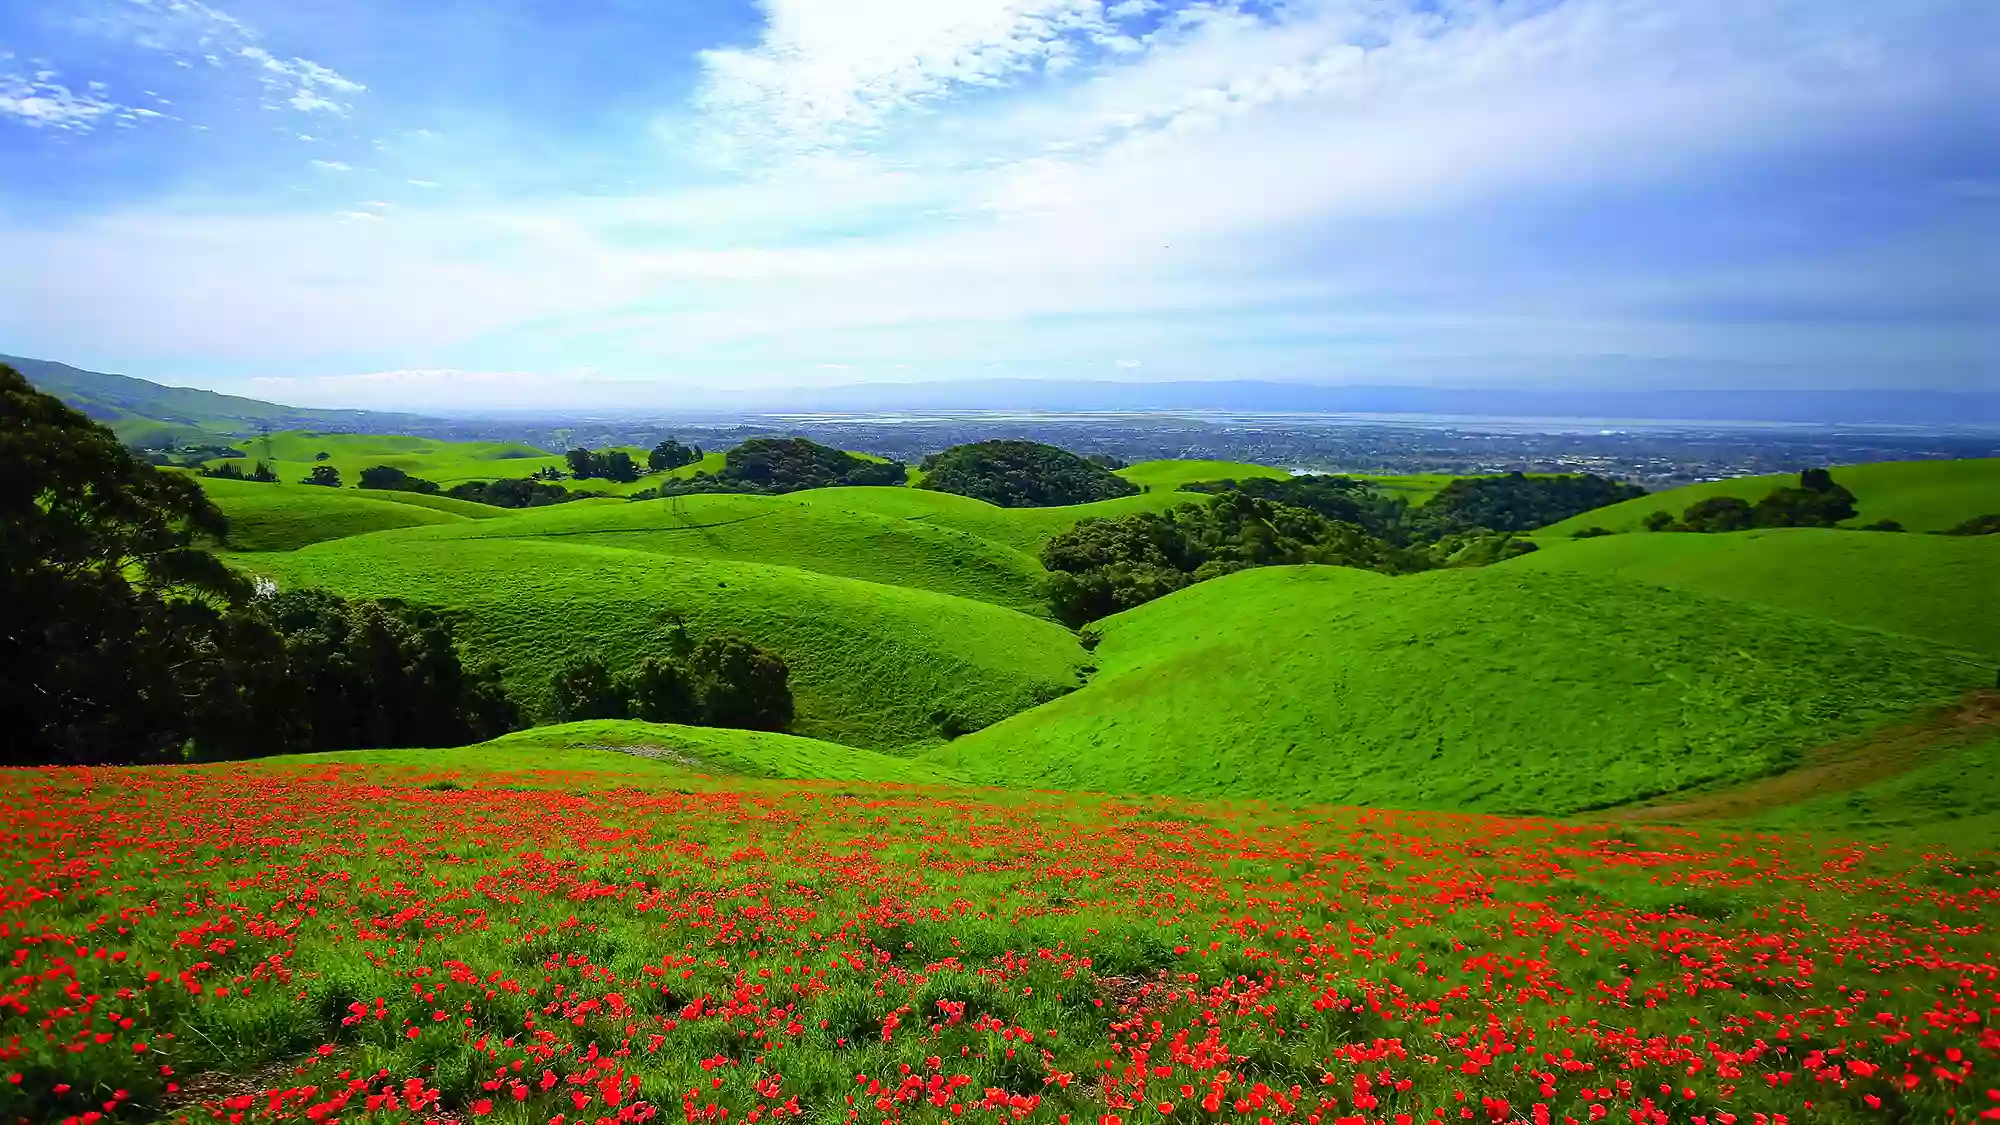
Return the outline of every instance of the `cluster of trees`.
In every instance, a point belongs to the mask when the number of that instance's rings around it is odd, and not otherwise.
[[[960,445],[927,457],[921,465],[926,474],[920,487],[979,499],[1003,507],[1037,507],[1079,504],[1135,494],[1140,489],[1100,463],[1047,444],[1020,440],[999,440]]]
[[[622,483],[636,481],[641,474],[638,466],[629,453],[622,450],[594,452],[586,448],[572,448],[565,453],[565,459],[572,477],[576,479],[602,479]]]
[[[337,488],[342,487],[342,477],[337,467],[317,463],[299,483],[309,485]]]
[[[1739,497],[1721,496],[1702,500],[1685,509],[1678,521],[1666,510],[1652,512],[1643,523],[1647,530],[1716,533],[1775,527],[1833,527],[1857,514],[1855,494],[1832,479],[1829,469],[1817,468],[1803,471],[1796,486],[1776,489],[1754,504]]]
[[[433,495],[440,493],[440,486],[433,481],[413,476],[399,468],[384,465],[363,469],[359,475],[359,487],[363,489],[402,491]]]
[[[325,593],[261,591],[195,544],[204,539],[226,541],[227,522],[194,478],[161,471],[132,455],[110,430],[34,388],[15,370],[0,364],[0,689],[0,762],[7,764],[153,762],[359,746],[460,744],[511,727],[515,714],[491,671],[464,668],[446,622],[430,614],[388,602],[346,602]]]
[[[905,484],[908,470],[901,462],[872,460],[802,438],[751,438],[726,453],[724,467],[717,473],[700,473],[688,479],[663,481],[659,486],[633,495],[633,500],[701,493],[781,494],[812,488],[861,485],[892,486]]]
[[[1252,567],[1312,563],[1352,566],[1390,573],[1426,569],[1433,563],[1425,553],[1399,550],[1358,525],[1330,520],[1316,512],[1236,492],[1221,494],[1211,504],[1187,503],[1164,512],[1085,520],[1046,543],[1040,558],[1049,572],[1050,603],[1059,618],[1074,627],[1129,608],[1201,581]]]
[[[275,471],[266,462],[259,460],[254,465],[252,471],[247,474],[232,461],[213,467],[203,466],[198,471],[200,476],[206,478],[256,482],[263,483],[275,483],[278,479]]]
[[[685,445],[672,438],[660,442],[648,454],[648,469],[654,472],[668,471],[701,461],[704,454],[699,446]]]
[[[531,478],[512,478],[490,481],[471,481],[458,484],[444,492],[444,496],[505,508],[531,508],[563,503],[605,494],[586,490],[572,490]]]
[[[2000,534],[2000,513],[1989,513],[1969,519],[1941,533],[1956,536],[1971,536]]]
[[[1333,520],[1352,523],[1397,545],[1436,544],[1455,537],[1528,532],[1600,507],[1646,495],[1640,486],[1592,474],[1530,476],[1517,472],[1502,476],[1463,478],[1450,482],[1426,503],[1416,507],[1386,495],[1364,478],[1314,474],[1280,480],[1258,479],[1185,485],[1184,490],[1213,493],[1238,491],[1269,500],[1313,510]]]
[[[617,671],[596,655],[574,656],[556,669],[551,679],[554,718],[558,721],[628,718],[657,722],[774,731],[786,731],[795,715],[787,665],[779,656],[735,635],[712,636],[695,645],[677,624],[666,652],[649,656],[632,668]]]

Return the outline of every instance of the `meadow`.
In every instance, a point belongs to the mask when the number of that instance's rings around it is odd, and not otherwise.
[[[1910,532],[1941,531],[2000,506],[2000,459],[1963,459],[1953,460],[1889,462],[1837,467],[1834,479],[1857,495],[1857,516],[1846,523],[1858,527],[1881,520],[1895,520]],[[1594,526],[1615,532],[1639,531],[1646,516],[1661,509],[1677,516],[1700,500],[1728,496],[1754,503],[1775,489],[1796,485],[1795,475],[1770,475],[1700,483],[1650,495],[1573,517],[1536,532],[1543,538],[1561,538]]]
[[[379,752],[197,768],[14,771],[0,776],[7,821],[1,943],[9,948],[0,1120],[87,1125],[102,1121],[459,1123],[764,1122],[1242,1122],[1246,1125],[1442,1125],[1449,1122],[1939,1122],[1992,1116],[1997,943],[1981,920],[2000,892],[1992,865],[1792,837],[1461,815],[868,784],[728,780],[605,750],[491,747],[478,755]]]

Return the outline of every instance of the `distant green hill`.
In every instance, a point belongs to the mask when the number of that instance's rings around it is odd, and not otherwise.
[[[1248,463],[1212,460],[1170,460],[1138,462],[1114,473],[1147,491],[1172,492],[1183,484],[1227,480],[1240,480],[1256,478],[1283,479],[1291,475],[1282,469]]]
[[[210,441],[259,432],[260,428],[310,428],[346,431],[403,429],[416,420],[413,416],[375,412],[297,408],[203,390],[168,386],[132,377],[88,371],[58,362],[0,355],[0,363],[15,367],[35,385],[112,428],[126,443],[154,449],[181,443]]]
[[[346,596],[394,597],[451,613],[471,657],[498,659],[510,687],[535,714],[547,712],[547,675],[566,655],[596,651],[615,663],[632,663],[667,644],[669,614],[680,614],[696,638],[732,631],[782,655],[791,666],[800,734],[882,750],[907,750],[936,739],[944,720],[969,728],[986,725],[1074,687],[1084,654],[1073,635],[1054,623],[982,601],[757,563],[659,554],[542,537],[527,539],[419,537],[398,533],[321,542],[290,553],[233,556],[237,565],[290,586],[317,585]]]
[[[856,510],[822,499],[817,491],[781,496],[709,494],[609,505],[566,504],[523,511],[497,522],[424,528],[398,538],[495,540],[545,538],[573,544],[591,544],[659,554],[777,564],[849,578],[947,593],[1044,615],[1043,568],[1033,556],[955,528]]]
[[[1542,550],[1503,564],[1509,570],[1576,573],[1626,578],[1754,602],[1844,623],[1928,639],[2000,659],[2000,536],[1966,537],[1799,528],[1721,534],[1647,533],[1548,543]]]
[[[1242,795],[1289,801],[1559,813],[1607,806],[1703,783],[1757,776],[1782,768],[1803,749],[1895,720],[1990,681],[1991,671],[1954,662],[1935,646],[1738,602],[1598,577],[1491,568],[1392,578],[1336,567],[1256,569],[1204,583],[1100,622],[1097,678],[1085,689],[948,745],[938,760],[990,783],[1107,790]]]
[[[435,500],[439,498],[302,485],[246,482],[212,478],[201,480],[205,492],[230,519],[229,548],[242,552],[289,551],[310,544],[384,530],[431,525],[473,522],[468,514],[404,500]],[[467,507],[495,511],[480,504]]]
[[[1848,524],[1858,526],[1885,519],[1898,521],[1909,531],[1944,530],[1974,516],[2000,510],[2000,459],[1976,459],[1887,462],[1832,467],[1833,478],[1855,494],[1858,516]],[[1616,532],[1640,531],[1647,515],[1663,509],[1676,517],[1700,500],[1725,496],[1741,498],[1753,504],[1777,488],[1797,485],[1796,474],[1781,474],[1702,483],[1658,493],[1578,515],[1537,532],[1540,537],[1564,537],[1593,526]]]
[[[825,488],[792,494],[795,499],[834,505],[847,510],[920,521],[963,531],[1030,555],[1038,555],[1045,542],[1087,518],[1110,517],[1161,510],[1189,502],[1206,503],[1210,499],[1199,494],[1155,491],[1087,504],[1042,508],[1003,508],[967,497],[918,489],[887,488]]]

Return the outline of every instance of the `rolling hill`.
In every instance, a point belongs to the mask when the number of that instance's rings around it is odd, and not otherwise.
[[[1630,579],[1752,602],[1848,624],[1923,638],[2000,660],[2000,536],[1967,537],[1863,532],[1814,528],[1790,528],[1719,534],[1672,533],[1619,535],[1555,543],[1502,565],[1510,570],[1588,574]]]
[[[126,443],[155,448],[186,442],[210,442],[234,436],[257,433],[263,428],[309,428],[345,431],[400,429],[417,420],[414,416],[378,412],[298,408],[198,389],[173,387],[121,375],[94,372],[51,361],[0,355],[0,364],[12,365],[35,385],[112,428]]]
[[[1855,493],[1858,516],[1848,524],[1858,526],[1881,520],[1895,520],[1912,532],[1943,530],[1975,516],[2000,510],[2000,459],[1980,459],[1886,462],[1835,467],[1834,479]],[[1617,532],[1640,531],[1645,517],[1662,509],[1678,517],[1685,509],[1702,500],[1729,495],[1754,503],[1775,489],[1796,485],[1796,474],[1782,474],[1694,484],[1605,507],[1567,519],[1535,533],[1543,537],[1564,537],[1594,526]]]
[[[931,742],[947,717],[966,729],[989,724],[1075,687],[1084,655],[1072,633],[1053,623],[982,601],[758,563],[660,554],[542,537],[494,539],[387,534],[321,542],[290,553],[234,556],[237,565],[287,586],[314,584],[346,596],[394,597],[451,612],[470,656],[498,660],[510,688],[536,714],[547,710],[547,675],[567,655],[595,651],[615,663],[630,663],[665,646],[671,614],[679,614],[696,638],[733,631],[779,654],[790,664],[798,714],[796,733],[874,749],[906,750]]]
[[[792,494],[794,498],[845,510],[929,523],[939,527],[955,529],[1029,555],[1038,555],[1044,543],[1082,520],[1162,510],[1181,504],[1208,502],[1201,494],[1156,491],[1087,504],[1042,508],[1003,508],[972,498],[917,489],[872,487],[845,487],[810,490]]]
[[[524,511],[493,523],[431,527],[399,534],[398,539],[552,540],[669,555],[776,564],[837,576],[956,595],[1044,614],[1043,568],[1034,557],[954,528],[845,509],[810,499],[812,492],[781,496],[710,494],[606,505],[566,504]]]
[[[205,492],[230,519],[229,549],[256,552],[290,551],[310,544],[391,529],[473,522],[474,516],[438,505],[409,502],[443,500],[445,504],[463,503],[441,498],[302,485],[245,482],[211,478],[200,481]],[[466,504],[467,508],[499,512],[484,505]]]
[[[1734,601],[1593,576],[1490,568],[1394,578],[1340,568],[1290,567],[1248,571],[1201,584],[1100,622],[1099,673],[1085,689],[949,744],[938,759],[982,781],[1020,786],[1257,796],[1275,800],[1569,814],[1782,769],[1808,747],[1871,729],[1990,681],[1991,671],[1955,662],[1934,646]]]
[[[1170,492],[1188,483],[1259,478],[1283,479],[1291,475],[1282,469],[1248,463],[1211,460],[1155,460],[1136,463],[1114,473],[1147,491]]]

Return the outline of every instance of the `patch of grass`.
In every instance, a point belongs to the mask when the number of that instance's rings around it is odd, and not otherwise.
[[[1224,480],[1242,480],[1258,478],[1284,479],[1292,475],[1283,469],[1248,463],[1213,460],[1175,460],[1140,461],[1114,473],[1147,491],[1171,493],[1183,484]]]
[[[1955,662],[1936,646],[1727,600],[1616,580],[1495,568],[1437,572],[1397,579],[1335,567],[1257,569],[1201,584],[1098,623],[1097,674],[1089,687],[959,740],[937,752],[939,760],[993,783],[1121,791],[1241,795],[1289,801],[1555,813],[1575,812],[1712,782],[1755,777],[1784,768],[1809,747],[1880,726],[1984,684],[1990,672]]]
[[[1941,845],[1961,855],[2000,849],[2000,735],[1963,747],[1942,747],[1931,760],[1909,772],[1845,792],[1822,795],[1755,818],[1754,826],[1790,831],[1807,831],[1833,837],[1858,837],[1910,846]]]
[[[677,556],[768,563],[893,585],[938,591],[1045,615],[1042,568],[1034,557],[954,528],[846,509],[802,493],[790,496],[700,495],[609,505],[575,503],[527,510],[505,521],[426,529],[407,533],[411,539],[547,539]]]
[[[2000,458],[1871,463],[1832,467],[1833,479],[1856,494],[1857,517],[1847,523],[1857,527],[1885,519],[1899,521],[1909,532],[1941,531],[1972,517],[1994,510],[2000,493]],[[1738,497],[1754,504],[1776,488],[1796,486],[1797,474],[1778,474],[1696,484],[1643,497],[1582,514],[1544,529],[1536,534],[1557,539],[1596,525],[1615,532],[1637,532],[1648,515],[1662,509],[1676,516],[1699,501],[1719,497]]]
[[[230,519],[230,548],[254,553],[288,551],[313,543],[390,529],[471,522],[471,517],[458,512],[383,497],[389,494],[284,483],[256,483],[204,478],[201,482],[205,492]]]
[[[1004,508],[967,497],[918,489],[844,487],[812,490],[791,494],[793,498],[842,510],[924,522],[965,532],[1035,557],[1047,541],[1086,518],[1123,516],[1139,512],[1164,510],[1180,504],[1209,500],[1200,494],[1156,491],[1087,504],[1042,508]]]
[[[1927,639],[2000,659],[2000,536],[1962,537],[1798,528],[1719,534],[1670,533],[1619,535],[1553,544],[1504,564],[1510,570],[1590,574],[1632,579],[1762,604],[1839,622]]]
[[[293,553],[235,557],[237,564],[289,586],[320,585],[345,596],[389,596],[450,612],[471,655],[498,659],[508,684],[536,714],[546,710],[548,672],[567,655],[595,650],[616,663],[634,662],[666,644],[668,614],[679,614],[696,637],[734,632],[780,654],[790,665],[800,734],[876,749],[906,748],[939,738],[932,716],[942,708],[972,727],[984,726],[1073,687],[1085,656],[1072,634],[1054,623],[981,601],[770,565],[659,554],[551,539],[470,539],[370,536],[317,544]]]

